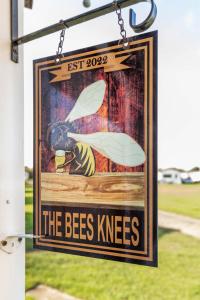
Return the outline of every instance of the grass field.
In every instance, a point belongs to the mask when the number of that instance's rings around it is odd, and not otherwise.
[[[194,238],[180,234],[180,233],[167,230],[159,230],[159,268],[155,269],[127,264],[63,254],[56,254],[51,252],[37,251],[32,251],[32,244],[29,240],[27,244],[26,267],[26,288],[29,289],[41,283],[45,284],[85,300],[132,300],[136,299],[147,300],[195,300],[200,299],[200,255],[200,241]],[[26,224],[27,232],[32,232],[32,187],[26,188]],[[162,206],[167,200],[167,186],[162,186],[159,192],[162,198]],[[164,187],[165,196],[161,195]],[[172,191],[171,186],[169,186],[169,191]]]
[[[162,184],[160,185],[159,186],[159,209],[170,212],[173,212],[179,214],[196,218],[200,218],[200,184],[177,185],[168,185]]]

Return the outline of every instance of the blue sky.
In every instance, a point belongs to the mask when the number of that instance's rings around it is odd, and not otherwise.
[[[159,79],[158,86],[159,90],[158,105],[158,141],[159,167],[163,168],[172,166],[189,169],[195,166],[200,166],[200,140],[198,131],[200,128],[200,94],[199,90],[200,66],[200,0],[155,0],[158,8],[158,16],[156,21],[150,30],[159,30]],[[33,129],[32,110],[33,103],[32,92],[32,60],[41,57],[49,56],[54,54],[58,46],[59,33],[56,33],[25,45],[24,49],[25,69],[25,165],[32,166],[32,143],[33,138],[32,133]],[[67,30],[64,46],[64,52],[114,40],[119,38],[119,28],[117,22],[116,15],[113,13]],[[56,22],[61,19],[65,19],[86,11],[81,4],[81,0],[71,1],[73,0],[34,0],[34,10],[25,9],[24,28],[25,34]],[[142,21],[149,11],[149,4],[145,3],[136,5],[136,9],[138,21]],[[135,35],[128,23],[128,17],[129,9],[127,8],[122,11],[128,36]],[[92,0],[92,8],[111,2],[102,0]]]

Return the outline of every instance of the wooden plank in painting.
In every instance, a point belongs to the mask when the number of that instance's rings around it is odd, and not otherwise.
[[[41,173],[41,200],[47,202],[61,202],[65,203],[69,202],[80,203],[87,203],[121,205],[140,206],[144,205],[144,173],[98,173],[91,177],[77,176],[68,175],[67,173],[62,174],[50,173]]]

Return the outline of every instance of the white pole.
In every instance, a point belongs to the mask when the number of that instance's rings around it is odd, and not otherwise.
[[[10,0],[0,0],[0,237],[12,235],[18,233],[24,234],[24,180],[23,121],[23,51],[20,46],[19,64],[13,63],[10,59]],[[25,297],[25,250],[23,241],[19,248],[12,254],[7,254],[0,249],[0,299],[5,300],[23,300]],[[23,29],[23,10],[24,0],[19,0],[19,33],[21,36]]]

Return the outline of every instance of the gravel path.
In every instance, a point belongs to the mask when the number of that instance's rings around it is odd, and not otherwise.
[[[33,297],[34,300],[80,300],[78,299],[73,297],[66,294],[64,294],[52,288],[48,287],[44,285],[40,285],[36,287],[36,288],[29,291],[28,291],[26,295],[29,296]]]
[[[170,229],[178,230],[184,234],[186,234],[200,239],[200,219],[196,219],[189,217],[184,216],[172,213],[165,212],[163,211],[159,211],[158,218],[159,227]]]

